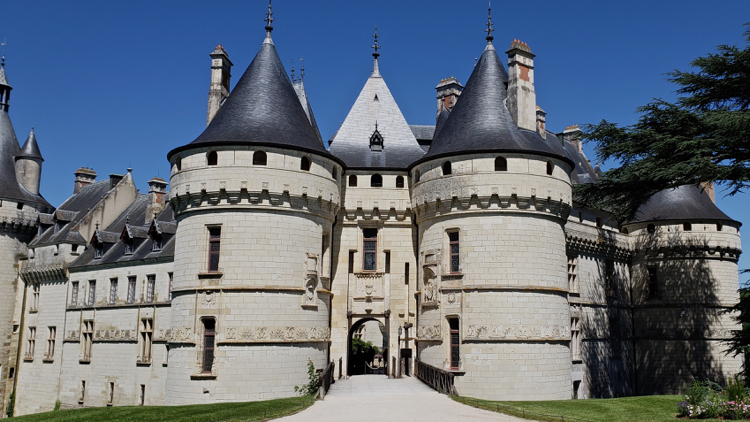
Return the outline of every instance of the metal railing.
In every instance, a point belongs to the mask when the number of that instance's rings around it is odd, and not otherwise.
[[[449,395],[459,395],[454,385],[454,374],[435,367],[415,359],[415,364],[416,374],[419,379],[432,388],[441,393]]]
[[[334,376],[335,372],[335,365],[336,367],[335,361],[331,361],[324,370],[321,374],[321,390],[320,395],[322,399],[325,396],[329,390],[331,385],[335,382]]]

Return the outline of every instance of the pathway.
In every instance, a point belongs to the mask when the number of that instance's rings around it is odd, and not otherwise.
[[[324,400],[318,401],[308,409],[295,415],[279,419],[284,422],[370,422],[453,421],[472,422],[476,421],[515,422],[525,420],[460,404],[443,395],[436,392],[414,377],[406,377],[402,379],[389,379],[381,375],[362,375],[338,380],[332,386]]]

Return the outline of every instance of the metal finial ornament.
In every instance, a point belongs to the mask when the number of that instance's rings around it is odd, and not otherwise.
[[[265,20],[267,24],[265,28],[267,32],[267,34],[269,37],[273,29],[272,23],[275,19],[271,16],[273,16],[271,1],[272,0],[269,0],[268,10],[266,19]]]
[[[378,38],[379,36],[377,32],[377,26],[375,26],[375,32],[373,35],[374,39],[374,43],[375,44],[370,47],[374,49],[374,53],[372,54],[374,58],[374,60],[377,60],[379,56],[378,50],[383,47],[378,45]]]
[[[99,228],[99,224],[97,221],[96,225],[96,229],[98,232]]]
[[[294,65],[294,61],[295,60],[291,59],[292,64],[291,69],[291,78],[292,82],[295,82],[295,76]]]
[[[491,3],[488,3],[488,19],[487,28],[485,31],[489,35],[487,35],[486,39],[490,44],[494,38],[495,37],[491,34],[494,30],[491,15]]]
[[[5,63],[5,57],[3,54],[0,65],[2,67],[4,67]]]
[[[301,64],[300,76],[302,81],[304,80],[305,71],[304,68],[304,57],[302,57],[300,58]]]

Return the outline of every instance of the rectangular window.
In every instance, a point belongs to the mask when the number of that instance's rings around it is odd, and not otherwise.
[[[40,286],[37,282],[32,285],[32,293],[33,291],[32,300],[30,306],[30,311],[33,312],[37,312],[38,310],[39,302]]]
[[[79,404],[83,404],[85,401],[86,386],[86,382],[87,381],[83,380],[81,382],[81,388],[79,396]]]
[[[147,318],[141,320],[140,329],[140,356],[138,360],[139,363],[150,363],[151,361],[152,348],[153,330],[153,319]]]
[[[409,268],[410,263],[405,263],[405,267],[404,271],[405,271],[404,277],[406,286],[407,285],[409,284],[409,278],[410,273]]]
[[[350,274],[354,273],[354,263],[355,251],[351,250],[349,252],[348,269],[348,273]]]
[[[90,279],[89,284],[88,305],[90,306],[94,306],[96,298],[96,280],[91,280]]]
[[[56,333],[56,327],[50,326],[48,329],[47,349],[44,357],[49,360],[54,358],[55,349]]]
[[[147,303],[150,303],[154,301],[155,283],[155,275],[148,275],[147,278],[146,300]]]
[[[569,290],[570,293],[578,293],[579,289],[578,282],[578,256],[568,256],[567,263],[567,270]]]
[[[123,252],[127,255],[130,255],[134,253],[134,243],[132,239],[127,239],[124,241],[125,247],[125,252]]]
[[[115,385],[114,381],[109,383],[108,396],[108,400],[107,405],[111,406],[112,405],[114,404],[114,395]]]
[[[209,231],[209,259],[208,272],[218,272],[219,270],[220,249],[221,233],[221,227],[213,227],[208,229]]]
[[[390,274],[391,256],[390,251],[386,251],[385,254],[385,273],[386,273]]]
[[[171,303],[173,297],[172,292],[173,277],[173,273],[169,272],[171,273],[168,273],[169,282],[168,295],[168,299]]]
[[[658,295],[658,286],[657,267],[648,267],[648,298],[656,298]]]
[[[117,300],[117,295],[118,279],[116,278],[111,278],[110,281],[110,292],[109,303],[111,304],[115,304]]]
[[[144,406],[145,402],[145,394],[146,386],[143,384],[141,384],[140,387],[139,402],[139,406]]]
[[[460,349],[459,320],[456,318],[449,319],[450,337],[450,368],[453,370],[458,370],[460,365]]]
[[[75,281],[71,283],[72,290],[71,293],[71,306],[77,306],[78,302],[79,282]]]
[[[94,259],[101,259],[103,256],[103,245],[94,245]]]
[[[571,360],[576,361],[581,360],[581,346],[580,323],[580,318],[574,316],[571,320]]]
[[[136,287],[136,276],[129,276],[128,279],[128,288],[127,303],[132,305],[135,301]]]
[[[460,269],[459,264],[459,233],[456,231],[448,233],[449,237],[450,251],[450,269],[451,273],[458,273]]]
[[[363,229],[364,242],[363,246],[364,254],[363,271],[376,271],[377,267],[377,229]]]
[[[83,322],[82,333],[83,337],[82,348],[82,355],[80,360],[85,362],[89,362],[91,360],[92,344],[94,329],[94,320],[86,320]]]
[[[29,332],[27,342],[26,359],[33,359],[35,352],[35,343],[36,331],[36,327],[29,327]]]
[[[211,319],[203,319],[204,331],[203,354],[203,358],[202,373],[211,373],[214,358],[215,342],[215,320]]]

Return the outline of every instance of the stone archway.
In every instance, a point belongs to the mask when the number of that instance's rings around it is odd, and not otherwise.
[[[359,375],[377,373],[387,375],[387,360],[388,337],[386,327],[383,321],[377,318],[362,318],[355,322],[350,329],[348,337],[348,375]],[[362,349],[370,349],[367,347],[362,348],[362,342],[367,343],[371,343],[378,351]]]

